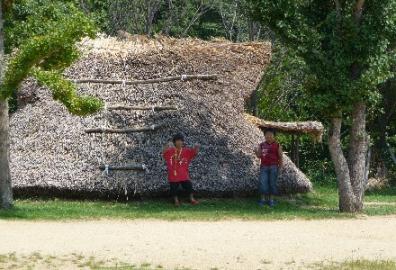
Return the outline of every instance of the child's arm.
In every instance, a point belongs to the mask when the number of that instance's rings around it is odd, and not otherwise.
[[[163,148],[162,154],[163,153],[164,155],[166,151],[170,148],[174,147],[172,142],[168,142]]]
[[[283,151],[281,145],[279,145],[278,150],[278,154],[279,158],[278,163],[279,168],[282,168],[283,166]]]
[[[257,147],[255,147],[254,151],[257,157],[257,158],[261,158],[261,148],[259,144]]]
[[[194,159],[198,154],[200,150],[200,146],[199,144],[195,144],[193,148],[190,148],[190,160]]]

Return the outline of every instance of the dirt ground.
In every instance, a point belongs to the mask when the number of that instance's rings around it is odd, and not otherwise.
[[[195,269],[297,269],[313,263],[327,261],[342,261],[362,258],[372,260],[391,259],[396,261],[396,215],[385,217],[365,217],[357,219],[336,220],[332,219],[311,221],[303,220],[279,221],[247,221],[231,220],[215,222],[200,222],[141,220],[110,220],[55,222],[41,221],[36,222],[0,220],[0,254],[14,253],[19,256],[26,254],[38,253],[44,256],[65,256],[75,254],[104,260],[114,258],[120,261],[135,264],[148,263],[154,266],[160,265],[169,270],[183,267]]]

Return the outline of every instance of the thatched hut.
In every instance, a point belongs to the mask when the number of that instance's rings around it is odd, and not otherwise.
[[[209,42],[192,39],[178,39],[164,38],[150,39],[135,37],[125,40],[104,37],[93,40],[86,40],[81,45],[83,57],[65,73],[68,78],[77,82],[81,93],[99,97],[106,102],[107,108],[98,114],[83,118],[70,115],[62,105],[52,100],[48,90],[31,81],[25,83],[19,95],[19,109],[11,117],[11,170],[15,192],[58,192],[70,196],[74,194],[90,194],[108,196],[154,195],[163,194],[168,190],[165,164],[161,157],[161,149],[176,131],[186,134],[188,144],[198,143],[202,145],[200,156],[192,164],[191,173],[197,193],[209,195],[248,194],[256,191],[259,162],[252,152],[253,147],[263,139],[263,134],[257,126],[246,119],[244,113],[244,103],[256,87],[270,59],[270,43],[248,43],[236,44],[224,41]],[[284,193],[308,192],[311,188],[311,183],[301,171],[286,157],[286,165],[279,181],[279,188]]]

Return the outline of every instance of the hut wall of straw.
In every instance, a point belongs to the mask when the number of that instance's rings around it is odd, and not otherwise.
[[[218,74],[218,80],[196,80],[137,85],[84,83],[79,85],[79,93],[92,95],[103,99],[108,107],[115,104],[146,107],[159,106],[175,106],[179,110],[106,110],[88,117],[73,116],[60,104],[52,100],[49,90],[39,86],[32,80],[26,82],[20,92],[19,109],[11,116],[11,170],[15,191],[24,193],[60,192],[66,196],[73,194],[96,194],[95,196],[118,196],[123,197],[165,195],[168,189],[165,163],[161,155],[162,148],[171,138],[174,133],[181,132],[186,136],[186,145],[201,144],[201,152],[191,165],[191,177],[196,191],[201,194],[219,196],[230,194],[250,194],[256,192],[258,183],[259,160],[255,157],[252,149],[263,140],[263,134],[257,126],[247,120],[244,115],[244,101],[256,87],[270,59],[270,43],[233,44],[224,41],[208,42],[192,39],[157,38],[152,40],[139,38],[121,41],[114,38],[101,37],[95,40],[85,40],[81,45],[84,56],[65,73],[69,79],[142,80],[187,74]],[[311,190],[311,181],[285,156],[285,167],[280,176],[279,188],[282,193],[301,193]],[[85,133],[88,128],[108,128],[119,129],[154,126],[161,126],[154,130],[125,133]],[[131,164],[144,164],[147,170],[102,170],[107,166],[127,166]]]

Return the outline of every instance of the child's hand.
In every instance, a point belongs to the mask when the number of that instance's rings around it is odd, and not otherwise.
[[[261,158],[261,151],[259,146],[255,148],[254,147],[253,151],[255,154],[257,158]]]
[[[173,148],[174,146],[172,142],[168,142],[165,146],[164,145],[163,152],[167,151],[169,148]]]

